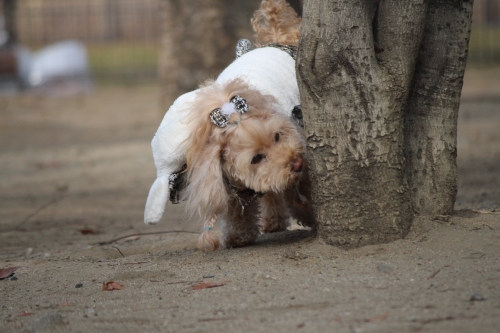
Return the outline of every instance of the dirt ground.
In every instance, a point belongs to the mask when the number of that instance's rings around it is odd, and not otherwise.
[[[196,250],[195,243],[200,227],[184,218],[183,205],[169,205],[161,224],[148,227],[142,223],[145,199],[156,174],[150,150],[150,141],[161,119],[158,88],[152,86],[103,87],[86,96],[58,98],[24,95],[0,99],[0,268],[19,267],[14,276],[0,281],[0,332],[419,332],[500,332],[500,160],[500,72],[475,70],[467,73],[459,122],[459,192],[454,215],[431,221],[416,219],[411,234],[404,240],[347,251],[321,244],[305,230],[295,230],[261,237],[255,246],[206,254]],[[103,281],[123,284],[124,290],[102,291]],[[218,287],[196,290],[192,287],[203,281],[219,283]],[[155,233],[114,241],[117,238],[137,233]]]

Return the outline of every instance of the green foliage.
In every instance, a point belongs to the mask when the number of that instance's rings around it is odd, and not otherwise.
[[[159,43],[147,42],[113,42],[109,43],[91,43],[87,44],[89,60],[92,73],[98,81],[114,81],[122,79],[126,81],[136,81],[141,78],[147,80],[156,79],[157,75],[157,63],[159,51]]]

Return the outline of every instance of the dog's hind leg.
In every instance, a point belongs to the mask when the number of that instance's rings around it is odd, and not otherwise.
[[[269,233],[276,232],[285,231],[290,224],[289,218],[290,218],[286,204],[282,194],[272,192],[268,192],[262,197],[261,202],[261,212],[260,231],[263,233]]]

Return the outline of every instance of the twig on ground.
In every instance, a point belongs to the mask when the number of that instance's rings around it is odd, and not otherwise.
[[[25,217],[20,223],[19,225],[14,228],[14,230],[19,230],[25,223],[45,209],[56,203],[60,201],[64,198],[63,196],[59,196],[54,198],[53,198],[49,201],[39,207],[33,212]]]
[[[236,318],[234,317],[225,317],[221,318],[200,318],[199,317],[198,322],[202,322],[217,321],[228,320],[232,320]]]
[[[118,247],[114,246],[111,246],[114,248],[118,250],[118,252],[123,256],[121,257],[125,257],[123,253],[122,253]]]
[[[483,214],[498,215],[500,215],[500,212],[488,211],[477,210],[473,210],[471,211],[476,213]]]
[[[138,264],[149,263],[146,261],[140,261],[138,262],[133,262],[123,263],[126,265]]]
[[[169,285],[176,284],[191,283],[199,283],[203,280],[190,281],[188,280],[185,280],[181,281],[171,282],[165,283]]]
[[[95,245],[108,245],[123,239],[134,236],[154,235],[157,234],[177,233],[186,233],[199,234],[199,232],[190,231],[178,230],[172,230],[170,231],[151,232],[145,233],[140,233],[132,234],[116,238],[109,241],[96,243],[98,244]]]
[[[431,279],[435,277],[439,273],[441,269],[439,269],[436,271],[427,278],[427,279]]]

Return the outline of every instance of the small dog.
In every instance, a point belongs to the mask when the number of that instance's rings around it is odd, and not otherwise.
[[[286,230],[291,215],[301,224],[314,228],[316,224],[311,210],[309,181],[304,137],[301,129],[291,116],[301,105],[295,74],[295,54],[299,36],[300,20],[292,8],[283,0],[263,0],[260,9],[255,12],[251,21],[260,47],[251,51],[247,43],[240,41],[237,48],[237,59],[221,73],[216,81],[208,81],[197,90],[179,97],[168,111],[152,143],[158,177],[150,191],[145,212],[145,222],[149,224],[159,222],[168,197],[174,202],[179,197],[175,187],[179,175],[186,179],[186,186],[181,197],[187,201],[187,209],[192,213],[196,212],[204,223],[205,230],[200,237],[198,246],[204,251],[215,251],[220,245],[219,239],[210,231],[218,219],[222,222],[223,246],[229,248],[245,246],[255,241],[260,232],[266,233]],[[188,167],[181,171],[184,164]]]

